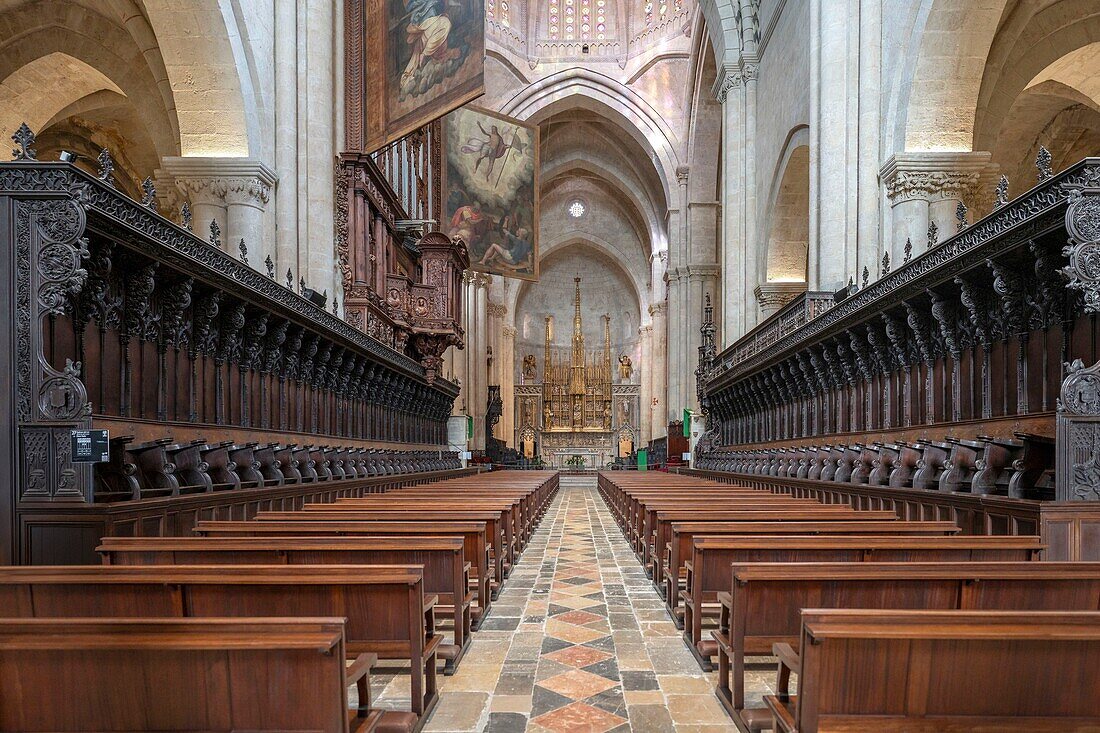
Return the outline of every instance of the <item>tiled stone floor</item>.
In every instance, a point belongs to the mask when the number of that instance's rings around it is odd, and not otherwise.
[[[455,675],[441,678],[440,702],[424,728],[425,732],[552,733],[654,732],[705,733],[736,730],[713,694],[715,673],[702,673],[595,488],[594,476],[590,488],[562,488],[510,577]],[[376,675],[373,684],[379,706],[408,705],[408,676]],[[773,666],[751,672],[746,685],[750,703],[768,692]]]

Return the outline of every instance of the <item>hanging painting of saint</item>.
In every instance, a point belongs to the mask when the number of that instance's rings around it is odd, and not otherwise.
[[[364,57],[362,82],[367,102],[358,113],[365,115],[364,150],[372,152],[439,118],[482,94],[484,90],[484,0],[346,0],[352,4],[362,3],[366,10],[365,37],[356,50]],[[349,34],[348,43],[356,41]]]
[[[469,249],[472,269],[509,277],[530,280],[538,280],[538,128],[521,121],[467,105],[448,115],[443,122],[444,164],[444,202],[443,227],[452,238],[461,238]]]

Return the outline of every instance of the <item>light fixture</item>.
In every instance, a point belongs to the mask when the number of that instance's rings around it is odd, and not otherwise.
[[[67,163],[75,163],[78,156],[74,153],[66,150],[62,150],[59,156],[59,161]]]

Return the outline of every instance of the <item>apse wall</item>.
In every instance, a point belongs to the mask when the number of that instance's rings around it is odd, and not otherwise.
[[[602,313],[611,314],[612,365],[621,353],[629,354],[636,368],[643,369],[647,366],[641,364],[638,342],[639,312],[634,287],[620,267],[588,246],[577,245],[558,251],[543,261],[540,282],[523,286],[516,307],[516,342],[515,375],[519,384],[523,355],[532,354],[538,359],[540,379],[542,374],[545,316],[554,316],[554,345],[567,348],[571,343],[575,276],[581,276],[582,312],[586,350],[602,348],[603,338]]]

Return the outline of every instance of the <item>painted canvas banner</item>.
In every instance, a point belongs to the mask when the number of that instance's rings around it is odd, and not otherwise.
[[[448,115],[443,122],[444,170],[444,228],[451,237],[462,239],[468,247],[473,270],[533,281],[538,279],[538,189],[539,147],[537,126],[468,105]]]
[[[363,151],[372,152],[439,118],[482,94],[484,90],[484,0],[346,0],[351,5],[358,5],[366,14],[359,26],[365,30],[365,40],[352,38],[355,29],[349,29],[346,42],[355,44],[348,55],[361,55],[363,104],[349,106],[349,112],[364,115]],[[356,76],[354,69],[349,68],[349,77]],[[354,84],[359,80],[350,77],[349,83]]]

